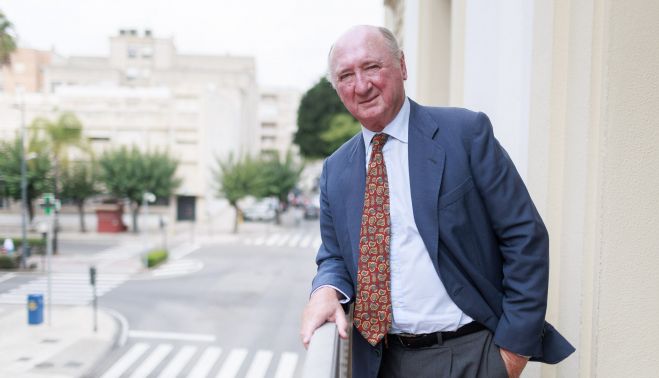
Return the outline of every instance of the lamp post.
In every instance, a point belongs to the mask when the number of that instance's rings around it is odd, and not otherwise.
[[[148,268],[148,261],[149,243],[147,227],[146,225],[148,221],[149,211],[149,203],[155,202],[156,198],[155,194],[146,191],[143,195],[143,206],[145,210],[144,216],[143,229],[144,235],[143,240],[144,238],[145,262],[145,267]]]
[[[26,131],[25,124],[25,102],[23,98],[19,105],[21,113],[21,142],[20,140],[21,147],[20,151],[21,157],[21,202],[22,212],[21,210],[22,218],[22,250],[20,262],[20,267],[25,270],[26,266],[26,260],[28,251],[27,234],[27,205],[28,207],[27,198],[27,166],[25,150]]]

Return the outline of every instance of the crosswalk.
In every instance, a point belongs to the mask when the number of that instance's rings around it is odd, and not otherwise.
[[[321,237],[314,232],[299,232],[282,232],[256,236],[242,239],[243,244],[252,246],[277,247],[308,248],[317,249],[321,243]]]
[[[90,303],[93,298],[92,286],[90,284],[90,279],[88,274],[84,273],[56,273],[52,275],[52,303],[56,305],[85,305]],[[41,276],[14,288],[6,292],[0,294],[0,304],[24,304],[28,294],[44,294],[44,302],[47,302],[47,276]],[[97,281],[97,296],[102,296],[129,279],[130,274],[103,274],[98,276]]]
[[[243,348],[235,348],[228,350],[216,345],[202,346],[192,344],[176,345],[169,343],[161,343],[137,342],[132,345],[110,366],[102,373],[101,378],[118,378],[122,377],[139,378],[151,377],[166,378],[177,377],[200,378],[208,377],[227,378],[263,378],[267,377],[280,378],[290,378],[295,376],[298,366],[298,354],[293,352],[276,353],[269,350],[261,350],[253,351]]]
[[[151,277],[165,278],[166,277],[172,277],[189,274],[196,272],[202,269],[204,265],[203,262],[195,259],[180,259],[178,260],[173,260],[165,263],[152,271],[150,274]]]

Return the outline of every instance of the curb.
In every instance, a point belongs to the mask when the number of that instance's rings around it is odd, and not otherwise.
[[[115,335],[115,339],[112,345],[111,349],[119,348],[126,344],[128,336],[129,325],[127,319],[122,314],[115,310],[108,308],[99,308],[99,310],[107,312],[111,316],[113,317],[119,328],[119,332]]]

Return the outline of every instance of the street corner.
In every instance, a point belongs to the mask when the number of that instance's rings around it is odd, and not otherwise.
[[[50,315],[45,311],[41,324],[28,324],[28,305],[1,305],[0,310],[0,332],[3,336],[0,340],[0,376],[45,377],[77,377],[82,376],[93,368],[97,362],[107,354],[120,338],[122,333],[122,325],[110,311],[99,310],[96,315],[91,307],[54,306]]]
[[[204,264],[201,260],[188,258],[183,258],[181,259],[174,259],[163,263],[156,267],[148,269],[144,268],[142,272],[131,277],[131,280],[148,280],[172,278],[177,278],[183,276],[192,274],[202,270],[204,268]]]

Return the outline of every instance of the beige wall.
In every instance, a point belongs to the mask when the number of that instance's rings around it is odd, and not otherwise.
[[[551,261],[548,318],[577,348],[577,352],[559,365],[529,366],[524,377],[656,377],[659,371],[656,345],[659,335],[659,153],[659,2],[652,0],[533,0],[531,76],[528,129],[528,156],[527,185],[550,231]],[[451,6],[451,43],[438,52],[451,58],[450,84],[435,82],[429,88],[442,92],[449,90],[451,103],[458,104],[463,90],[465,1],[453,0]],[[420,15],[413,26],[407,14],[401,33],[406,34],[427,22]],[[419,15],[427,14],[438,3],[417,0]],[[430,37],[418,37],[419,50]],[[432,79],[422,70],[416,80]],[[501,6],[511,6],[504,0],[494,0]],[[421,34],[435,31],[420,27]]]
[[[659,176],[654,173],[659,165],[659,134],[656,127],[659,109],[648,104],[659,103],[659,24],[655,21],[659,13],[659,3],[652,1],[562,1],[535,1],[534,45],[529,168],[529,183],[550,230],[552,250],[552,260],[549,317],[578,348],[577,354],[555,367],[544,366],[542,376],[654,377],[659,366],[654,349],[659,330],[655,325],[659,312],[659,276],[655,271],[659,264],[658,212]]]

